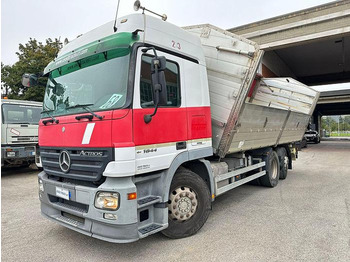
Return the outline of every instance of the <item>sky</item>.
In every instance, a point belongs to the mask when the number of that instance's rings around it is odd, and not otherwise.
[[[62,42],[66,38],[73,40],[78,36],[114,19],[118,0],[1,0],[1,61],[5,64],[13,64],[18,60],[16,53],[19,43],[27,43],[30,37],[44,42],[48,38],[60,38]],[[296,11],[330,2],[330,0],[295,0],[291,1],[283,0],[247,0],[243,1],[213,0],[141,0],[141,5],[151,10],[161,14],[165,13],[168,17],[168,21],[179,26],[184,26],[207,23],[226,29]],[[134,13],[133,6],[134,0],[121,0],[118,17]],[[344,88],[350,88],[346,84]]]
[[[5,64],[14,64],[17,60],[16,52],[20,43],[27,43],[30,37],[43,41],[48,38],[61,38],[61,42],[66,38],[71,40],[84,33],[114,19],[118,0],[1,0],[1,61]],[[208,23],[226,29],[299,10],[326,3],[332,1],[326,0],[295,0],[291,1],[283,0],[249,0],[241,1],[219,0],[141,0],[141,5],[151,10],[168,16],[168,21],[180,26]],[[119,17],[135,12],[133,8],[134,0],[120,0]]]

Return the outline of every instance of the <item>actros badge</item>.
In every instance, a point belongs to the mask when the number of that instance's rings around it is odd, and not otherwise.
[[[86,151],[82,150],[80,153],[80,156],[86,156],[97,157],[101,157],[103,156],[103,152],[98,152]]]

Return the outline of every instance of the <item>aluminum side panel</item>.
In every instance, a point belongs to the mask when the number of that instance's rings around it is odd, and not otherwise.
[[[248,91],[254,78],[263,53],[255,43],[236,35],[211,25],[200,25],[184,28],[189,32],[200,37],[205,57],[208,79],[212,120],[213,142],[214,151],[221,156],[225,155],[231,142],[231,131],[233,130]]]
[[[273,146],[277,144],[285,144],[301,140],[310,117],[309,115],[293,112],[288,113],[288,111],[275,108],[260,106],[246,103],[242,111],[238,120],[230,147],[227,153],[233,153],[265,147],[269,146]]]

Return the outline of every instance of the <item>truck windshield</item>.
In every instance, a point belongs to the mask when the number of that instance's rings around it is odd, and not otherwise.
[[[42,108],[37,106],[23,105],[17,104],[3,104],[2,107],[3,123],[6,124],[33,124],[37,125],[40,119],[40,114],[42,110]]]
[[[126,100],[129,63],[129,48],[118,48],[118,49],[94,55],[69,64],[60,68],[54,70],[50,73],[44,97],[43,116],[47,117],[48,113],[54,116],[81,113],[86,111],[82,105],[88,105],[91,111],[98,111],[109,110],[123,107]]]

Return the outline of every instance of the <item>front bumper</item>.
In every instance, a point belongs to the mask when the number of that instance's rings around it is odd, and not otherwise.
[[[3,165],[4,161],[13,162],[15,165],[17,160],[19,164],[20,161],[34,161],[35,157],[35,146],[33,145],[29,145],[27,146],[2,146],[1,149],[1,153],[2,163]]]
[[[317,138],[317,136],[305,136],[305,137],[308,142],[311,141],[315,141]]]
[[[136,187],[132,180],[132,177],[118,178],[107,178],[106,181],[97,188],[64,183],[49,179],[47,174],[44,171],[39,174],[39,178],[43,181],[44,192],[39,192],[39,196],[41,201],[41,211],[43,216],[64,226],[71,229],[89,236],[103,240],[116,243],[126,243],[135,241],[139,239],[137,209],[137,200],[127,200],[127,193],[136,192]],[[119,192],[120,196],[119,209],[115,211],[110,211],[98,209],[94,207],[95,194],[99,191]],[[64,188],[69,190],[70,201],[68,201],[56,196],[56,187]],[[104,218],[104,213],[110,213],[117,216],[117,220],[109,220]]]

